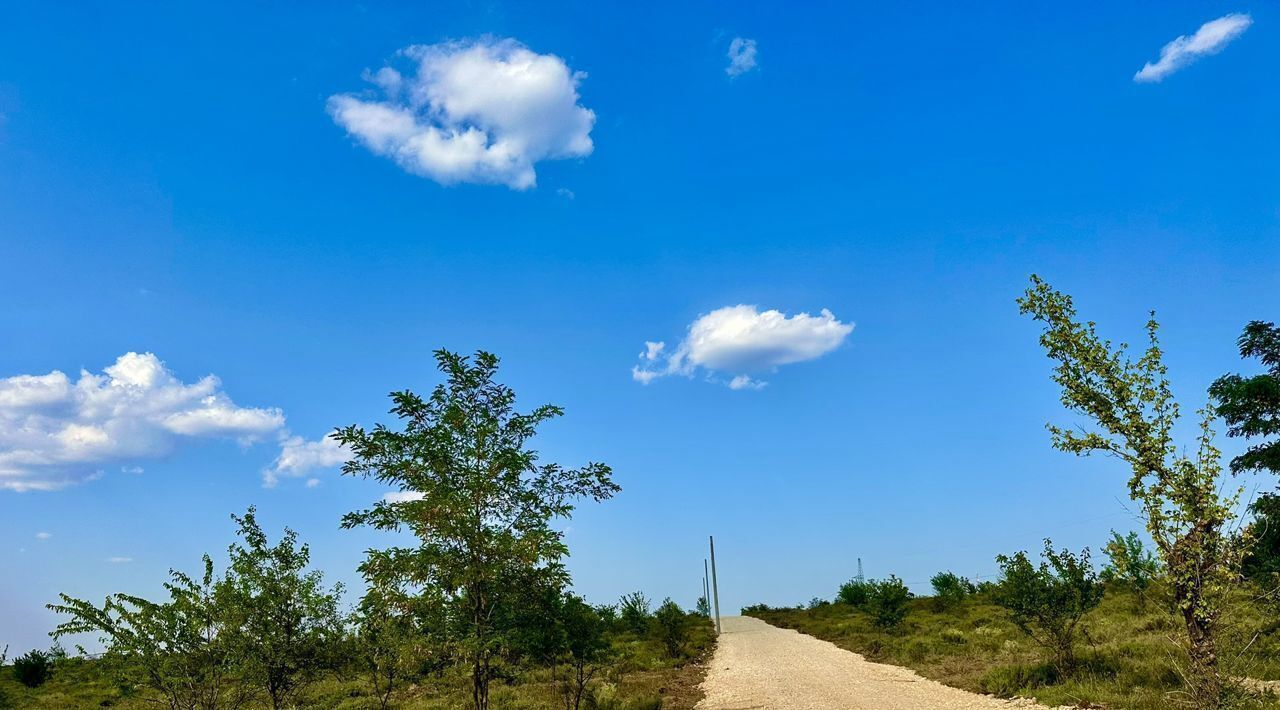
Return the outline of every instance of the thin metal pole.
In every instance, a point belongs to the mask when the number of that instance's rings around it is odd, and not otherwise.
[[[712,583],[712,590],[714,601],[714,611],[716,619],[716,626],[717,634],[721,633],[721,628],[720,611],[718,597],[718,588],[714,547],[714,537],[709,535],[710,545],[711,579]]]
[[[709,577],[708,564],[706,558],[704,558],[704,576],[702,581],[703,585],[703,600],[706,602],[709,615],[710,615],[710,596]]]

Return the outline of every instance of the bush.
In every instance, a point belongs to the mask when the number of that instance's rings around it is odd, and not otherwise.
[[[807,604],[806,609],[816,609],[822,607],[827,606],[831,603],[824,599],[817,597],[813,597]]]
[[[618,606],[618,618],[624,628],[642,636],[647,631],[651,614],[649,600],[642,592],[638,591],[622,596]]]
[[[759,603],[742,607],[739,612],[743,615],[748,616],[771,611],[773,608],[766,604]]]
[[[976,587],[970,580],[945,570],[933,576],[930,581],[934,591],[934,604],[936,609],[940,611],[954,607],[962,602],[970,595],[976,592]]]
[[[906,602],[911,598],[911,594],[903,582],[895,576],[891,575],[887,580],[876,581],[869,583],[869,591],[866,603],[866,609],[872,616],[874,623],[882,628],[890,628],[898,626],[906,617]]]
[[[1145,606],[1147,590],[1162,571],[1160,563],[1150,551],[1146,550],[1137,532],[1131,532],[1125,537],[1112,530],[1111,537],[1104,548],[1110,563],[1103,568],[1101,576],[1104,581],[1118,583],[1127,587],[1135,592],[1141,606]]]
[[[1002,569],[1003,577],[994,600],[1010,611],[1014,623],[1025,633],[1053,653],[1055,666],[1064,674],[1069,673],[1075,665],[1074,646],[1075,631],[1084,614],[1101,603],[1104,590],[1092,568],[1087,547],[1077,556],[1066,550],[1055,551],[1046,538],[1043,556],[1045,560],[1037,567],[1032,565],[1024,552],[1019,552],[1012,557],[998,556],[997,561]]]
[[[13,674],[16,681],[29,688],[35,688],[46,682],[52,676],[53,658],[51,654],[38,650],[32,650],[25,655],[14,659],[13,668]]]
[[[668,598],[659,607],[653,616],[653,626],[657,636],[662,643],[668,655],[672,658],[681,657],[683,648],[689,637],[688,621],[685,613],[675,602]]]
[[[982,692],[999,697],[1008,698],[1024,691],[1052,685],[1058,682],[1060,677],[1059,671],[1053,664],[1043,663],[1031,666],[1020,665],[997,667],[987,672],[979,681],[979,688]]]
[[[861,579],[855,578],[845,583],[840,586],[836,596],[836,601],[856,607],[861,607],[865,605],[869,597],[872,583]]]

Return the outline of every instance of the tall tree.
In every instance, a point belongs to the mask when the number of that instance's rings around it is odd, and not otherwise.
[[[494,381],[500,360],[483,351],[470,358],[442,350],[435,352],[438,368],[447,378],[425,399],[409,391],[394,392],[392,411],[404,428],[395,430],[381,424],[368,431],[355,425],[338,430],[334,436],[354,454],[343,469],[344,474],[375,479],[398,489],[399,495],[343,517],[343,527],[369,526],[384,530],[407,529],[418,537],[418,545],[370,551],[360,569],[366,578],[382,585],[423,590],[443,607],[447,639],[454,656],[471,669],[474,708],[487,710],[494,664],[506,655],[511,629],[502,627],[500,611],[518,590],[532,585],[561,587],[569,580],[561,559],[568,553],[561,533],[552,527],[553,519],[570,517],[575,500],[585,497],[601,502],[617,493],[608,465],[593,463],[574,469],[539,462],[538,453],[527,446],[541,424],[562,415],[561,407],[546,404],[527,414],[516,413],[514,390]]]
[[[1280,435],[1280,328],[1271,322],[1251,321],[1237,341],[1241,358],[1257,358],[1267,368],[1267,372],[1247,377],[1237,374],[1230,374],[1219,378],[1211,385],[1209,391],[1219,414],[1228,425],[1227,436],[1250,439]],[[1280,474],[1280,438],[1253,445],[1244,453],[1232,459],[1230,466],[1234,474],[1249,471],[1267,471]]]
[[[330,663],[330,651],[343,632],[343,623],[338,608],[342,586],[324,589],[322,573],[318,570],[306,571],[310,561],[308,545],[298,545],[296,532],[287,528],[278,543],[272,547],[257,521],[255,508],[250,507],[243,517],[232,516],[243,542],[229,547],[230,565],[227,576],[218,583],[216,591],[219,603],[228,611],[229,624],[225,632],[227,642],[236,646],[249,680],[263,689],[275,710],[294,705],[300,691]]]
[[[1018,302],[1022,312],[1045,324],[1039,341],[1056,365],[1052,379],[1060,386],[1063,406],[1092,420],[1095,426],[1077,430],[1049,425],[1054,447],[1078,455],[1101,453],[1119,458],[1131,467],[1129,486],[1132,499],[1140,505],[1149,532],[1164,563],[1187,634],[1190,690],[1199,708],[1220,707],[1222,683],[1219,673],[1215,634],[1225,591],[1238,579],[1243,546],[1234,540],[1227,529],[1241,493],[1223,497],[1219,492],[1223,483],[1220,453],[1212,444],[1212,409],[1202,410],[1200,432],[1189,456],[1173,443],[1173,430],[1180,413],[1171,391],[1157,336],[1158,326],[1153,313],[1147,324],[1148,347],[1138,360],[1130,360],[1125,345],[1116,347],[1096,334],[1094,322],[1079,322],[1072,299],[1033,275],[1030,287]]]

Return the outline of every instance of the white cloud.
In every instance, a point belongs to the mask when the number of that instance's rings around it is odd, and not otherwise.
[[[1159,59],[1154,63],[1147,62],[1134,76],[1134,81],[1142,83],[1160,82],[1167,76],[1185,67],[1203,57],[1218,53],[1247,30],[1253,21],[1248,13],[1233,13],[1205,23],[1191,36],[1180,36],[1165,45],[1161,50]]]
[[[478,40],[409,46],[396,56],[412,65],[406,73],[388,66],[364,77],[382,91],[379,98],[342,94],[329,97],[328,110],[334,120],[373,153],[392,159],[405,170],[445,184],[466,183],[502,184],[518,191],[536,186],[535,163],[542,160],[585,157],[594,150],[590,134],[595,122],[595,113],[579,104],[578,86],[586,74],[571,70],[560,56],[534,53],[514,39],[483,38]]]
[[[395,491],[384,494],[383,501],[391,503],[396,503],[420,500],[424,497],[423,493],[416,491]]]
[[[726,384],[733,389],[760,389],[766,385],[764,381],[749,377],[750,373],[774,371],[781,366],[815,359],[837,348],[853,330],[853,325],[840,322],[829,310],[823,309],[816,317],[806,313],[788,316],[777,310],[759,311],[755,305],[737,305],[718,309],[701,316],[690,325],[685,337],[675,350],[668,353],[664,342],[647,341],[645,351],[640,354],[641,364],[632,368],[632,378],[646,385],[660,377],[676,374],[691,376],[701,370],[714,379],[721,373],[734,375]]]
[[[739,37],[735,37],[730,43],[727,55],[730,61],[725,71],[730,77],[737,77],[757,67],[757,45],[755,40]]]
[[[133,558],[124,556],[114,556],[106,559],[105,561],[109,563],[116,564],[130,563],[133,562]]]
[[[271,467],[264,472],[264,487],[274,487],[281,477],[301,477],[318,468],[330,468],[346,462],[351,456],[350,450],[328,435],[316,441],[307,441],[298,436],[285,436],[281,442],[281,452]],[[308,482],[308,488],[314,486]]]
[[[221,390],[221,382],[211,374],[191,384],[180,381],[155,354],[129,352],[98,374],[82,371],[74,382],[63,372],[0,378],[0,487],[15,490],[49,490],[97,478],[106,464],[120,465],[122,470],[142,472],[132,461],[167,456],[181,441],[199,438],[230,439],[247,445],[284,432],[285,417],[279,409],[239,407]]]
[[[310,489],[318,487],[321,483],[320,479],[316,478],[310,478],[305,482],[305,486]]]
[[[42,531],[36,534],[35,538],[42,541],[47,540],[54,536],[50,533]]]
[[[125,466],[121,467],[121,472],[134,475],[139,475],[143,474],[145,470],[140,466],[133,465],[135,466]]]

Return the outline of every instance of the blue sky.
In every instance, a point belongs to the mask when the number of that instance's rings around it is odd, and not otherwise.
[[[1233,343],[1245,321],[1278,317],[1280,101],[1274,86],[1280,16],[1268,4],[1161,3],[1127,5],[805,4],[658,4],[642,12],[587,3],[330,4],[303,9],[249,4],[5,8],[0,38],[0,378],[103,372],[126,353],[154,353],[175,393],[211,394],[98,457],[28,475],[69,484],[52,491],[0,491],[0,644],[41,647],[56,619],[41,608],[58,594],[156,593],[170,566],[188,570],[232,541],[230,514],[256,503],[265,526],[297,528],[330,578],[354,584],[363,550],[393,538],[337,528],[340,515],[377,500],[384,490],[321,466],[263,487],[286,435],[315,442],[337,425],[386,421],[387,391],[435,385],[432,349],[493,350],[527,407],[555,401],[568,411],[537,440],[547,461],[611,463],[624,492],[612,502],[581,507],[568,529],[576,587],[597,602],[637,589],[693,605],[708,533],[717,535],[723,608],[829,596],[862,557],[869,576],[897,574],[921,592],[938,569],[989,576],[994,554],[1037,546],[1040,538],[1096,549],[1108,530],[1140,527],[1126,511],[1125,472],[1112,460],[1077,460],[1050,450],[1044,422],[1064,420],[1032,325],[1013,304],[1033,271],[1076,296],[1080,309],[1116,339],[1137,339],[1148,308],[1159,309],[1174,383],[1187,409],[1198,407],[1212,378],[1241,368]],[[362,75],[393,65],[417,88],[444,91],[418,70],[412,47],[500,62],[524,48],[547,71],[550,113],[533,118],[500,101],[483,109],[517,147],[502,165],[414,162],[438,154],[377,151],[334,112],[335,95],[404,109],[407,95],[380,94]],[[1163,46],[1233,12],[1252,20],[1191,63],[1159,62]],[[744,332],[782,340],[741,352],[723,332],[679,345],[701,316],[749,305]],[[13,420],[0,418],[0,459],[19,451]],[[460,128],[437,115],[408,127],[406,136]],[[754,41],[754,52],[729,73],[732,40]],[[771,309],[782,329],[750,330]],[[637,356],[659,340],[666,346],[653,363]],[[635,366],[669,372],[642,385]],[[724,386],[744,373],[763,388]],[[1134,81],[1149,62],[1161,81]]]

